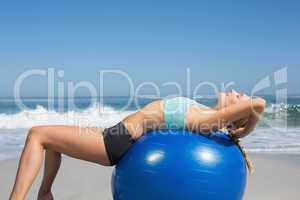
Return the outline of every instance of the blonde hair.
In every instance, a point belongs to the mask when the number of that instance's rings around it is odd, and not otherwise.
[[[228,131],[228,128],[224,128],[223,131],[227,132],[227,133],[233,142],[237,145],[241,152],[246,162],[247,167],[250,175],[253,174],[254,170],[254,166],[252,161],[250,159],[248,155],[248,154],[245,149],[241,143],[239,138],[236,136],[230,133],[230,131]],[[238,128],[245,127],[248,122],[248,118],[242,118],[244,119],[240,119],[232,123],[235,127],[236,128]]]
[[[254,166],[253,163],[249,157],[247,152],[245,150],[244,146],[240,143],[240,139],[229,133],[229,135],[233,142],[237,145],[241,152],[246,162],[246,163],[248,170],[248,171],[250,175],[253,174],[254,170]]]

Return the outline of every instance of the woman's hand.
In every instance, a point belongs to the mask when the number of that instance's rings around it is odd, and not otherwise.
[[[231,130],[231,134],[236,137],[241,138],[246,136],[253,131],[263,112],[265,107],[265,100],[261,98],[259,98],[255,100],[258,101],[258,105],[255,110],[252,106],[252,111],[249,116],[247,122],[244,127],[240,127],[236,129]],[[252,101],[254,101],[253,99]]]
[[[227,126],[227,129],[230,134],[235,137],[239,137],[238,136],[245,133],[245,127],[236,127],[234,123],[231,123],[231,124]]]
[[[231,135],[237,138],[241,138],[243,136],[241,135],[246,135],[246,131],[245,127],[239,127],[241,128],[233,129],[228,130]]]

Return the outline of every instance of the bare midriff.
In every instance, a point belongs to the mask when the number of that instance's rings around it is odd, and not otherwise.
[[[123,122],[125,126],[134,139],[138,139],[142,134],[148,131],[153,130],[160,129],[164,127],[163,110],[162,104],[160,100],[151,103],[145,106],[145,107],[138,111],[132,114],[124,119]]]

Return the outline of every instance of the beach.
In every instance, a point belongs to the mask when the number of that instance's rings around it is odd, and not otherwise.
[[[274,154],[252,153],[250,155],[255,165],[255,170],[254,174],[249,176],[244,200],[285,200],[283,199],[295,200],[299,199],[300,193],[299,187],[300,179],[300,155],[294,154]],[[58,200],[87,200],[91,199],[112,200],[110,181],[111,173],[113,169],[112,167],[105,167],[83,161],[80,161],[64,156],[61,167],[53,188],[54,197]],[[0,199],[8,199],[10,190],[12,186],[15,175],[18,159],[10,159],[6,160],[0,161]],[[34,184],[28,195],[27,199],[35,199],[38,189],[39,183],[41,179],[42,170],[41,169],[39,177]]]
[[[300,113],[299,109],[300,102],[300,98],[295,98],[289,99],[289,104],[282,106],[277,110],[272,109],[274,97],[266,98],[270,102],[261,121],[263,121],[249,136],[242,140],[242,144],[250,154],[255,166],[254,174],[248,177],[248,181],[244,198],[244,200],[285,200],[283,199],[295,200],[300,199],[300,192],[299,188],[300,178]],[[0,101],[0,199],[8,199],[9,194],[13,184],[17,168],[18,159],[23,148],[24,144],[29,128],[36,125],[58,124],[65,125],[72,125],[110,127],[137,109],[136,105],[129,106],[128,109],[122,110],[121,107],[126,104],[128,98],[122,97],[110,97],[105,99],[104,104],[100,102],[88,107],[89,98],[84,98],[76,99],[80,105],[84,105],[81,110],[73,110],[67,107],[64,112],[59,112],[59,109],[52,110],[47,107],[47,99],[24,99],[30,109],[19,110],[13,99]],[[60,200],[87,200],[91,199],[112,200],[110,180],[113,167],[105,167],[95,164],[76,160],[63,155],[63,162],[53,188],[54,198]],[[39,176],[28,195],[27,199],[36,199],[37,192],[41,179],[42,169]],[[214,104],[215,100],[207,99],[199,99],[199,101],[211,106]],[[141,99],[142,105],[145,105],[151,100],[147,99]],[[285,127],[284,123],[287,119],[289,126]],[[284,118],[285,114],[288,114],[288,119]]]

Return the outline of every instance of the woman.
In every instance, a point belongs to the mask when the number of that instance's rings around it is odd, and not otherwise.
[[[28,134],[24,148],[21,156],[14,186],[10,198],[12,200],[23,200],[39,171],[45,153],[45,166],[44,175],[38,195],[39,200],[54,199],[51,191],[51,187],[61,163],[61,154],[65,154],[75,158],[100,164],[106,166],[110,166],[116,164],[132,144],[136,140],[143,134],[150,130],[166,128],[187,129],[194,132],[208,133],[223,128],[227,128],[233,137],[238,138],[244,137],[253,130],[265,106],[265,101],[260,98],[251,98],[244,94],[233,91],[228,93],[220,93],[217,105],[213,108],[205,106],[187,98],[181,97],[155,101],[147,105],[143,108],[127,117],[115,126],[102,130],[98,128],[83,128],[75,126],[39,126],[31,128]]]

